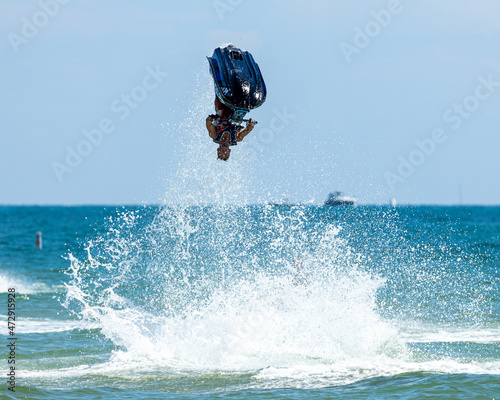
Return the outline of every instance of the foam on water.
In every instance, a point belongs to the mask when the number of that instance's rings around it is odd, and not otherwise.
[[[288,280],[266,276],[259,276],[248,280],[238,281],[216,291],[201,305],[179,315],[157,317],[148,334],[144,335],[141,329],[142,323],[136,325],[135,334],[123,336],[123,330],[117,328],[116,321],[124,317],[115,315],[103,325],[103,331],[106,335],[123,344],[132,357],[142,356],[160,358],[182,368],[226,370],[252,370],[266,367],[270,365],[281,366],[316,363],[328,363],[359,356],[366,357],[383,353],[389,347],[396,347],[395,332],[378,319],[372,308],[374,284],[359,285],[359,280],[364,281],[365,277],[337,278],[337,284],[312,284],[306,287],[297,287]]]
[[[413,333],[406,333],[400,335],[407,343],[433,343],[437,342],[450,343],[458,342],[481,343],[485,344],[492,343],[500,343],[500,328],[495,329],[474,329],[463,331],[444,330]]]
[[[17,319],[17,328],[20,334],[40,333],[44,333],[65,332],[80,329],[89,329],[98,328],[98,326],[89,326],[87,322],[82,321],[68,320],[40,319]]]
[[[42,282],[34,282],[29,279],[19,275],[14,276],[11,274],[2,272],[0,275],[0,293],[7,293],[9,288],[15,288],[17,293],[22,294],[35,294],[57,292],[63,288],[59,286],[49,286]]]

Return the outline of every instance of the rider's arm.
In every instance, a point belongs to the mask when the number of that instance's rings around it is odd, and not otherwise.
[[[236,141],[239,142],[243,140],[253,129],[254,127],[254,123],[250,122],[248,122],[246,128],[245,128],[238,131],[236,137]]]
[[[209,133],[209,137],[212,139],[215,139],[217,135],[217,130],[215,126],[214,126],[210,117],[207,117],[206,122],[206,127]]]

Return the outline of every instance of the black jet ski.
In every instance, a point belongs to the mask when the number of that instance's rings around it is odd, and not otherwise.
[[[237,124],[242,122],[245,115],[251,110],[259,107],[265,102],[266,96],[266,87],[261,73],[259,67],[250,53],[242,50],[231,44],[229,46],[216,48],[213,53],[212,57],[207,57],[210,66],[210,70],[214,83],[216,96],[228,107],[235,111],[230,121]]]

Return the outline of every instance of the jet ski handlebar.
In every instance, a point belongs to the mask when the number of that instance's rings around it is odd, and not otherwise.
[[[232,118],[230,117],[223,117],[218,115],[212,114],[208,116],[212,121],[216,121],[218,120],[232,122]],[[258,123],[257,121],[250,118],[251,119],[242,119],[241,121],[249,123],[253,125],[259,124]]]

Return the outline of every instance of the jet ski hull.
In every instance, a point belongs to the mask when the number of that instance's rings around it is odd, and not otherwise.
[[[238,111],[240,115],[259,107],[265,102],[267,91],[260,69],[250,53],[239,49],[232,45],[221,48],[216,48],[213,53],[212,57],[207,57],[210,67],[210,71],[214,81],[216,95],[225,105]]]

